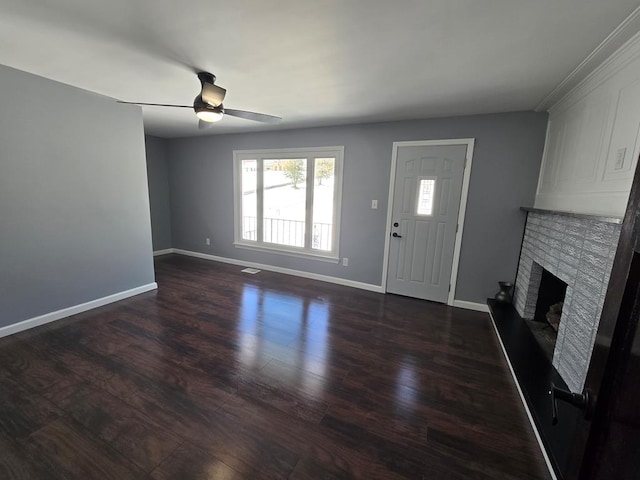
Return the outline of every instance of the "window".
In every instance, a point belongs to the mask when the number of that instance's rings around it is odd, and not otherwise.
[[[235,199],[235,244],[239,247],[262,249],[337,262],[340,218],[342,182],[343,147],[323,147],[319,148],[252,151],[234,151]]]
[[[419,180],[416,213],[418,215],[425,215],[430,216],[433,212],[433,208],[435,189],[435,179],[426,179],[424,178]]]

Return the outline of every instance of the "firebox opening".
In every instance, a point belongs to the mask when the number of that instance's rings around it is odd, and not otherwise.
[[[567,288],[567,284],[547,270],[543,268],[538,293],[535,312],[533,321],[528,323],[536,339],[548,357],[552,362],[557,335],[561,317],[563,304]]]

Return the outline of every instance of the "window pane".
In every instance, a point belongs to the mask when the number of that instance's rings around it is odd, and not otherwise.
[[[435,184],[435,179],[421,179],[419,184],[417,204],[417,215],[432,215],[433,209],[433,204]]]
[[[312,248],[324,251],[332,251],[334,200],[335,166],[335,158],[315,158],[314,180],[313,184],[314,192],[312,240]]]
[[[306,256],[310,258],[336,261],[339,248],[342,178],[344,147],[302,148],[255,151],[234,151],[234,191],[235,229],[234,244],[240,247],[245,246],[266,251]]]
[[[283,160],[264,160],[263,233],[263,242],[298,247],[304,247],[306,200],[306,173],[307,163],[306,159],[285,159]]]
[[[242,190],[242,239],[247,240],[257,240],[257,198],[256,194],[257,184],[257,160],[243,160],[241,164]]]

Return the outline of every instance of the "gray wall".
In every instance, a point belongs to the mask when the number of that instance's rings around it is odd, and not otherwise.
[[[142,117],[140,107],[119,105],[113,100],[0,65],[0,327],[154,282]]]
[[[237,259],[328,275],[377,285],[381,284],[392,147],[394,141],[464,138],[476,138],[476,144],[455,299],[481,303],[497,292],[497,280],[514,280],[516,271],[525,218],[519,207],[533,204],[544,142],[547,118],[545,113],[519,112],[511,113],[372,124],[177,139],[168,141],[168,150],[171,167],[171,214],[173,247]],[[281,255],[237,249],[233,245],[233,179],[232,151],[240,149],[311,147],[345,145],[344,176],[340,256],[349,258],[349,267]],[[371,199],[378,199],[379,210],[370,210]],[[208,248],[204,243],[205,237],[211,237],[212,245]]]
[[[153,250],[156,251],[172,248],[171,233],[170,198],[169,175],[169,164],[166,153],[166,140],[148,135],[145,136],[146,154],[146,159],[148,182],[152,232]]]

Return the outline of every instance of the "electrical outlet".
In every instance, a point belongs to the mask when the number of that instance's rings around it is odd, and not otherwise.
[[[624,164],[625,156],[626,152],[626,148],[621,148],[617,150],[616,161],[614,167],[615,170],[620,170],[623,168]]]
[[[205,245],[209,246],[211,245],[211,241],[209,237],[206,237],[205,240]]]
[[[342,265],[345,266],[345,267],[349,265],[349,259],[345,257],[345,258],[342,259]]]
[[[378,207],[378,200],[372,200],[371,203],[371,209],[377,209]]]

